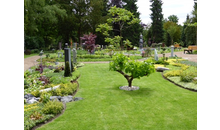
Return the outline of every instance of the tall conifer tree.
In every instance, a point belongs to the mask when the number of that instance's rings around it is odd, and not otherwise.
[[[163,21],[162,6],[162,0],[150,0],[150,2],[152,2],[150,10],[152,11],[151,16],[150,14],[152,21],[152,32],[153,38],[152,36],[153,41],[157,43],[162,42],[163,42],[163,23],[162,19]]]
[[[142,33],[143,29],[139,23],[137,23],[132,25],[131,26],[132,27],[126,28],[124,29],[122,33],[123,33],[123,38],[124,40],[129,39],[127,40],[131,41],[132,45],[140,47],[139,46],[140,34]],[[123,8],[126,8],[124,9],[128,10],[133,13],[135,17],[139,19],[140,12],[139,14],[138,10],[137,12],[138,8],[136,4],[137,0],[124,0],[122,1],[126,3]],[[128,27],[129,25],[126,24],[125,27]]]

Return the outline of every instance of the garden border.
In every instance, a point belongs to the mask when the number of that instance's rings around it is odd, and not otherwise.
[[[65,112],[66,108],[66,103],[63,103],[64,108],[61,113],[58,114],[52,118],[43,122],[36,124],[36,126],[32,127],[31,130],[34,130],[42,126],[43,125],[47,124],[51,122],[60,116]],[[79,79],[81,75],[79,77],[72,82],[70,83],[77,83],[77,88],[76,91],[71,95],[73,96],[78,92],[79,88],[79,84],[77,80]],[[74,101],[75,100],[71,101],[74,102]]]
[[[162,77],[167,80],[169,81],[175,85],[180,87],[181,88],[189,90],[195,92],[197,92],[197,90],[189,88],[183,87],[183,86],[178,84],[167,78],[163,75],[163,72],[161,72]]]

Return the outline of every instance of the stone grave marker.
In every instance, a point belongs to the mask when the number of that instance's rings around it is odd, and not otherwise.
[[[63,49],[62,48],[62,44],[63,43],[59,42],[59,50]]]
[[[158,50],[154,49],[154,56],[156,61],[158,61],[158,56],[157,51]]]
[[[76,56],[77,58],[77,52],[75,48],[73,48],[73,63],[77,63]]]

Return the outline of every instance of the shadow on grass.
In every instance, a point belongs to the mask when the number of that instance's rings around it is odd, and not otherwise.
[[[131,96],[150,96],[150,94],[154,91],[150,88],[147,88],[139,87],[139,90],[129,91],[119,89],[119,87],[122,87],[120,86],[116,85],[118,86],[110,87],[112,88],[107,88],[108,90],[112,90],[116,92],[120,92],[122,95],[123,93]]]

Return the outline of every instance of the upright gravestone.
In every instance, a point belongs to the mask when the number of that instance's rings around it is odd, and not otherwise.
[[[63,49],[62,48],[62,44],[63,43],[59,42],[59,50]]]
[[[76,48],[76,43],[74,41],[73,46],[73,48]]]
[[[70,48],[68,48],[68,43],[65,43],[65,49],[64,47],[65,53],[65,64],[68,60],[70,69],[71,71],[71,59]]]
[[[142,50],[143,46],[143,38],[142,34],[140,35],[139,46],[140,50]]]
[[[77,52],[75,48],[73,48],[73,63],[77,63],[76,56],[77,58]]]
[[[154,49],[154,53],[155,55],[154,56],[156,61],[158,61],[158,56],[157,51],[158,50]]]
[[[174,47],[172,44],[171,49],[171,57],[173,57]]]

